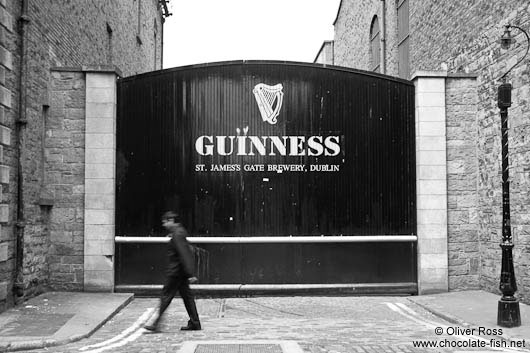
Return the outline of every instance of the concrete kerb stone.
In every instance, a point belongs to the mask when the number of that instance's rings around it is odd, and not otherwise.
[[[24,341],[14,341],[6,343],[0,343],[0,353],[7,352],[26,350],[39,349],[43,348],[63,345],[81,340],[90,336],[99,329],[134,299],[134,295],[132,293],[106,317],[95,325],[87,332],[79,334],[74,334],[66,338],[60,339],[46,338]],[[66,322],[65,326],[69,324]]]
[[[463,327],[474,327],[479,323],[470,323],[452,315],[445,313],[430,306],[414,300],[413,298],[407,298],[407,300],[424,309],[434,315],[452,324]],[[507,333],[503,333],[502,338],[509,341],[519,342],[521,338],[516,338],[506,334]]]
[[[463,320],[451,315],[435,309],[427,305],[414,300],[413,298],[407,298],[407,300],[414,304],[419,306],[436,316],[446,321],[456,325],[467,327],[471,326],[471,324],[464,321]]]

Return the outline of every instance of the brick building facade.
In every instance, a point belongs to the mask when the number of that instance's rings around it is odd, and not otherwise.
[[[446,197],[447,260],[448,290],[454,290],[479,288],[498,293],[501,261],[500,242],[502,238],[501,138],[499,110],[497,106],[497,88],[500,76],[521,58],[526,48],[526,37],[514,28],[517,44],[509,50],[502,50],[497,42],[507,24],[516,25],[530,31],[530,4],[525,0],[473,1],[463,3],[458,1],[376,0],[365,1],[342,0],[335,20],[334,61],[336,65],[368,70],[374,70],[374,59],[381,62],[376,71],[415,80],[425,75],[443,77],[445,125],[439,128],[445,135]],[[515,245],[514,258],[519,297],[526,302],[530,301],[530,186],[530,116],[530,89],[529,60],[528,56],[506,77],[513,85],[512,106],[509,110],[510,175],[512,232]]]
[[[0,311],[12,305],[17,299],[33,295],[47,289],[66,290],[83,290],[83,284],[85,196],[85,160],[90,159],[86,145],[91,144],[103,144],[106,137],[103,133],[94,141],[86,141],[90,136],[86,134],[87,90],[91,89],[91,94],[98,94],[99,88],[89,88],[88,73],[110,72],[115,76],[128,76],[162,68],[163,21],[168,9],[157,0],[91,1],[13,0],[0,0],[0,7],[0,242]]]

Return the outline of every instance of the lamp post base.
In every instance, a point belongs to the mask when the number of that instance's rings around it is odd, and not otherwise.
[[[521,326],[521,320],[519,304],[519,300],[513,297],[513,299],[505,299],[501,298],[498,302],[498,311],[497,324],[502,327],[506,327],[508,328]]]

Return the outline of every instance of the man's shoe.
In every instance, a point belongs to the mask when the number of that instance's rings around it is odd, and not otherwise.
[[[144,327],[145,329],[154,333],[156,332],[160,332],[158,326],[159,325],[145,325]]]
[[[193,324],[189,322],[188,322],[187,326],[184,326],[179,329],[183,331],[188,331],[201,330],[201,326],[199,322],[199,324]]]

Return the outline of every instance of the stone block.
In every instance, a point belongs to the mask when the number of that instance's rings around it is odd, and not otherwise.
[[[10,52],[5,48],[2,46],[0,46],[0,64],[4,66],[6,68],[10,70],[14,69],[13,68],[13,60],[11,52]]]
[[[114,241],[115,229],[114,225],[101,225],[85,224],[85,242],[89,240],[100,240],[102,241],[111,239],[110,240]]]
[[[14,31],[13,22],[13,16],[4,8],[0,8],[0,24],[4,26],[9,32],[13,32]]]
[[[448,250],[447,245],[447,241],[442,238],[435,238],[431,239],[422,239],[418,241],[418,249],[421,255],[426,258],[421,258],[422,260],[422,266],[425,268],[444,266],[447,266],[447,257],[446,255]],[[433,254],[437,254],[437,257],[434,258],[436,262],[429,262],[430,260],[425,259],[433,255]],[[435,263],[439,265],[432,266]]]
[[[115,189],[115,183],[113,179],[86,179],[85,186],[85,190],[86,194],[100,194],[114,195]]]
[[[97,164],[91,163],[86,163],[85,176],[86,179],[115,179],[115,165],[112,163],[101,163]]]
[[[50,242],[53,243],[69,243],[73,242],[73,237],[72,232],[68,231],[53,230],[51,231],[50,232]]]
[[[446,195],[447,191],[446,180],[426,180],[420,179],[417,183],[417,195]]]
[[[423,92],[417,92],[416,95],[416,107],[445,107],[445,95],[441,93]]]
[[[85,271],[112,271],[114,268],[113,260],[113,256],[106,256],[101,254],[93,255],[89,255],[85,254],[84,259],[84,265]]]
[[[8,223],[9,221],[9,205],[5,204],[0,204],[0,223]]]
[[[437,136],[433,135],[431,136],[423,135],[418,137],[417,145],[417,149],[421,151],[442,151],[446,150],[446,138],[443,136]]]
[[[115,159],[115,155],[116,153],[115,149],[109,148],[103,148],[99,149],[91,148],[87,148],[85,152],[85,164],[95,164],[114,163]]]
[[[2,86],[0,86],[0,104],[8,108],[11,108],[12,100],[12,94],[10,90]]]
[[[89,87],[87,84],[86,91],[86,99],[87,105],[91,103],[112,103],[116,102],[116,90],[114,89],[94,87]]]
[[[110,194],[87,194],[85,197],[85,205],[86,209],[92,209],[107,210],[115,208],[115,196]]]
[[[434,224],[447,225],[447,212],[444,210],[418,210],[417,221],[418,225],[422,224]]]
[[[85,209],[85,224],[96,225],[115,225],[115,214],[114,210],[99,210]]]
[[[93,102],[86,105],[86,118],[89,119],[91,118],[98,119],[102,118],[113,119],[116,117],[116,103],[95,103]]]
[[[436,165],[432,166],[428,165],[426,166],[421,166],[421,168],[419,168],[419,172],[418,179],[421,180],[444,180],[447,178],[446,174],[446,170],[445,166],[440,165]]]
[[[430,165],[440,165],[445,166],[446,164],[446,152],[445,150],[443,151],[418,151],[417,154],[417,165],[421,166]]]
[[[115,242],[113,238],[109,240],[91,240],[85,241],[85,245],[84,252],[85,256],[95,255],[110,256],[114,256],[114,248]]]
[[[103,133],[99,134],[91,133],[87,133],[86,136],[86,145],[85,145],[87,149],[110,149],[115,150],[115,135],[111,133]]]
[[[8,282],[0,282],[0,301],[5,300],[7,299],[8,287]]]
[[[435,249],[441,251],[436,253],[431,253],[420,251],[420,254],[418,256],[422,269],[446,269],[447,271],[448,265],[448,260],[447,253],[440,252],[443,250],[447,251],[447,246],[443,247],[445,248]],[[422,247],[421,242],[419,242],[418,247]]]
[[[114,88],[116,85],[116,73],[100,73],[88,72],[86,75],[86,88]]]
[[[7,243],[4,243],[0,244],[0,262],[2,262],[7,261],[8,257],[8,245]]]
[[[89,270],[85,269],[84,276],[84,291],[91,292],[112,292],[114,289],[114,271],[101,271]]]
[[[0,183],[9,184],[9,176],[10,168],[9,166],[1,165],[0,166]]]
[[[112,118],[101,118],[99,119],[86,119],[86,133],[114,133],[115,131],[115,120]]]
[[[54,207],[52,211],[51,217],[52,221],[56,223],[61,224],[73,223],[75,220],[75,209],[73,208],[64,208]]]
[[[0,125],[0,144],[2,144],[8,146],[11,144],[11,132],[12,130],[10,128]]]
[[[447,199],[446,195],[417,195],[417,210],[445,210],[447,206]]]
[[[424,121],[420,121],[418,127],[417,135],[421,137],[427,136],[431,137],[432,136],[445,136],[445,122],[443,121],[430,121],[426,122]]]
[[[81,108],[66,108],[64,111],[65,114],[64,119],[67,120],[82,120],[84,123],[85,117],[85,109]]]
[[[427,78],[421,77],[416,79],[415,83],[416,91],[419,92],[426,92],[445,93],[445,77],[433,78]]]

